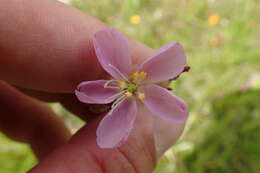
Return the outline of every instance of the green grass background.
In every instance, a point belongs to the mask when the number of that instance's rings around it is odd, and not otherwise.
[[[185,133],[178,143],[171,148],[160,161],[156,169],[155,173],[260,173],[260,167],[260,47],[260,0],[254,0],[127,0],[76,0],[70,4],[90,15],[95,16],[106,23],[155,49],[171,41],[178,41],[184,45],[188,58],[188,63],[191,67],[191,71],[182,75],[180,80],[172,82],[172,87],[175,93],[185,99],[189,103],[191,114]],[[37,163],[28,145],[12,141],[1,134],[0,139],[0,173],[23,173]],[[75,128],[82,124],[55,104],[53,108],[62,113],[64,118]],[[214,26],[208,25],[208,17],[213,14],[218,14],[220,18],[220,23]],[[142,21],[138,24],[132,24],[129,20],[132,15],[139,15]],[[211,40],[217,37],[220,41],[218,45],[212,45]]]

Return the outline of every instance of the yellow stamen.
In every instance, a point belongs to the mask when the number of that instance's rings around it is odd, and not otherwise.
[[[140,78],[141,76],[144,80],[147,76],[147,73],[145,72],[140,72]]]
[[[145,99],[145,94],[143,93],[138,93],[138,99],[143,100]]]
[[[139,74],[139,72],[134,72],[136,73],[132,73],[134,74],[132,75],[134,79],[138,78]]]
[[[133,73],[132,78],[133,76],[133,79],[138,81],[143,80],[147,77],[147,73],[142,71],[143,72],[137,72]]]
[[[122,81],[118,82],[118,87],[119,85],[120,89],[124,89],[128,87],[127,86],[126,82]]]
[[[124,93],[125,96],[129,98],[133,96],[133,94],[131,92],[127,91],[128,92]]]

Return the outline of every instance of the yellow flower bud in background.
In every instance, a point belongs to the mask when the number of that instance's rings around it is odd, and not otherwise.
[[[219,24],[220,22],[220,16],[217,14],[213,14],[208,17],[208,21],[209,25],[210,25],[214,26]]]
[[[214,37],[210,40],[210,44],[213,46],[217,46],[220,45],[220,38],[218,37]]]
[[[130,23],[133,24],[139,24],[141,21],[141,17],[138,15],[134,15],[130,17]]]

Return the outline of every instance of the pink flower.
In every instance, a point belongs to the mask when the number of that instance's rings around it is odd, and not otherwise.
[[[130,51],[126,40],[121,34],[114,30],[104,30],[96,33],[93,39],[93,42],[97,57],[104,70],[108,72],[112,76],[113,80],[106,80],[88,81],[80,83],[75,92],[78,99],[82,102],[96,104],[104,104],[113,103],[111,109],[101,121],[97,130],[97,143],[102,148],[114,148],[120,146],[128,137],[132,129],[137,114],[139,103],[143,103],[154,115],[166,121],[173,122],[177,122],[186,121],[188,114],[187,104],[180,98],[175,95],[170,91],[160,85],[161,83],[177,77],[184,69],[186,62],[186,57],[182,46],[178,43],[170,43],[159,49],[139,67],[135,67],[132,63]]]

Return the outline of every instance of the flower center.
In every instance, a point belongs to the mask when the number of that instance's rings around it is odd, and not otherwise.
[[[124,94],[125,97],[129,98],[133,96],[137,96],[138,99],[143,100],[145,98],[145,94],[144,93],[138,92],[138,88],[143,80],[147,77],[147,73],[145,72],[135,72],[130,78],[128,81],[119,81],[118,83],[118,87],[123,91],[125,91]]]
[[[128,91],[133,93],[137,91],[136,90],[138,89],[138,86],[134,83],[129,83],[127,87],[127,89]]]
[[[139,86],[140,86],[142,81],[147,77],[147,73],[145,72],[134,72],[131,77],[128,80],[122,73],[122,77],[126,80],[122,81],[114,80],[111,80],[105,83],[104,87],[107,88],[112,88],[119,89],[121,90],[118,95],[118,96],[111,106],[111,111],[112,113],[114,109],[124,100],[128,98],[135,96],[140,100],[144,100],[145,98],[145,94],[139,91],[138,90]],[[112,85],[116,83],[113,82],[117,82],[116,85]]]
[[[135,93],[136,95],[136,93],[138,89],[138,85],[136,83],[130,82],[121,81],[119,82],[118,83],[119,88],[123,91],[125,91],[124,94],[124,96],[128,97],[132,97]]]

